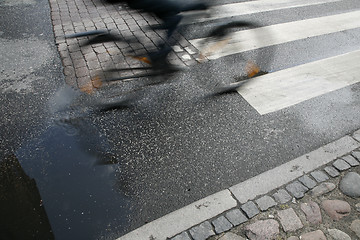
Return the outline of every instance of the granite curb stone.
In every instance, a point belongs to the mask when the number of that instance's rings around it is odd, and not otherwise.
[[[274,199],[267,195],[264,196],[256,200],[255,201],[261,211],[265,211],[270,208],[276,205],[277,204]]]
[[[232,210],[231,210],[225,214],[225,217],[231,222],[233,226],[236,226],[241,224],[247,221],[249,219],[238,209],[234,209]]]
[[[341,159],[339,159],[333,163],[333,166],[340,171],[344,171],[350,168],[351,166],[345,161]]]
[[[360,151],[354,151],[351,153],[353,157],[355,157],[360,163]]]
[[[323,182],[329,179],[329,178],[324,171],[318,170],[319,171],[315,171],[311,173],[312,177],[318,182],[321,183],[319,182]]]
[[[248,218],[251,218],[255,216],[260,212],[258,208],[257,207],[254,202],[250,201],[246,203],[241,206],[241,208],[246,214]]]
[[[234,226],[230,223],[231,222],[224,217],[225,216],[220,216],[220,217],[212,221],[212,223],[214,227],[216,233],[218,234],[226,231],[231,229]]]
[[[298,181],[297,180],[292,183],[286,186],[286,190],[290,193],[296,198],[299,199],[303,197],[304,195],[309,189]]]
[[[350,166],[355,167],[353,166],[358,166],[359,164],[359,163],[353,156],[349,155],[346,156],[342,158],[342,159],[346,161]]]
[[[305,176],[300,177],[298,180],[304,185],[308,188],[311,189],[315,187],[317,183],[307,175],[303,175]]]
[[[218,240],[246,240],[246,239],[238,235],[231,232],[227,232],[227,233],[221,236]]]
[[[213,235],[215,235],[215,233],[212,228],[211,224],[207,221],[206,221],[201,224],[189,230],[190,234],[194,240],[205,240],[209,237]]]
[[[324,168],[325,172],[330,176],[334,178],[335,177],[339,176],[340,174],[338,170],[331,166],[328,166]]]
[[[287,191],[283,189],[279,189],[276,193],[273,194],[274,199],[281,204],[287,203],[288,202],[292,200],[292,198]]]
[[[171,239],[176,240],[192,240],[188,234],[187,232],[182,232],[182,233],[178,235]]]

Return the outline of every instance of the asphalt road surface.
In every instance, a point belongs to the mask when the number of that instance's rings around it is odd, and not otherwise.
[[[308,70],[308,63],[348,53],[355,53],[359,48],[360,27],[346,25],[359,19],[343,14],[358,12],[359,8],[356,1],[344,0],[309,5],[309,1],[293,1],[302,4],[280,9],[272,9],[233,16],[232,20],[241,19],[256,20],[264,26],[274,27],[269,45],[242,53],[224,56],[196,66],[173,77],[168,83],[148,88],[131,101],[128,107],[99,112],[95,105],[99,99],[107,99],[118,92],[116,85],[104,90],[96,97],[85,95],[63,86],[59,61],[51,41],[51,28],[47,7],[41,7],[41,29],[34,24],[26,27],[10,19],[22,12],[25,20],[31,12],[39,3],[16,6],[4,1],[0,9],[9,24],[5,24],[0,36],[0,40],[10,47],[0,48],[7,63],[2,68],[1,87],[2,117],[2,144],[7,154],[14,153],[27,175],[35,179],[54,235],[59,239],[66,239],[70,237],[99,238],[116,238],[146,223],[202,198],[243,181],[320,147],[360,128],[360,88],[357,73],[344,71],[336,76],[343,85],[332,90],[318,90],[317,78],[313,80],[315,84],[304,85],[289,73],[279,72],[287,69],[291,72],[297,72],[293,67],[302,66]],[[275,94],[259,103],[255,103],[243,92],[211,97],[206,87],[209,83],[221,81],[226,82],[238,75],[238,67],[244,57],[259,53],[263,54],[262,69],[268,73],[264,77],[279,73],[272,84],[264,85],[266,89],[279,84],[276,79],[295,81],[292,85],[283,84],[290,99],[287,105],[270,109],[265,105],[279,98]],[[325,29],[324,25],[313,26],[305,23],[307,27],[289,35],[297,35],[296,39],[275,43],[278,38],[287,36],[286,30],[276,32],[283,24],[328,16],[335,16],[347,23],[336,30],[327,30],[314,36],[306,35],[313,29]],[[188,40],[201,38],[207,27],[216,24],[215,20],[190,25],[182,32]],[[325,64],[318,68],[315,75],[329,83],[330,68]],[[17,59],[14,49],[26,59],[24,47],[30,46],[31,57],[41,58],[22,62]],[[20,90],[9,87],[8,81],[30,84]],[[251,91],[262,97],[264,89],[256,88]],[[355,62],[347,59],[343,66],[356,66]],[[344,80],[349,73],[353,81]],[[292,103],[299,95],[305,97]]]

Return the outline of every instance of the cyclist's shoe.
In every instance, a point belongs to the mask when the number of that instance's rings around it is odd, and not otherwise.
[[[153,52],[151,52],[148,54],[152,68],[157,69],[161,69],[166,68],[169,63],[168,64],[167,57],[170,52],[171,52],[171,48],[163,48],[159,51]]]
[[[162,46],[160,51],[154,52],[149,53],[148,56],[150,60],[150,64],[151,64],[153,70],[158,71],[160,71],[164,73],[172,73],[183,70],[185,69],[179,66],[175,65],[174,65],[168,62],[167,58],[168,54],[172,51],[172,48],[170,47],[166,47]]]

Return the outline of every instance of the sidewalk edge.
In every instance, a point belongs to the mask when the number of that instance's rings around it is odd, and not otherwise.
[[[205,221],[215,217],[225,212],[238,206],[238,203],[242,204],[259,196],[263,195],[284,185],[316,169],[333,161],[338,158],[347,154],[360,147],[360,129],[350,135],[347,135],[341,138],[323,146],[309,153],[303,155],[279,166],[231,187],[204,198],[166,215],[138,228],[116,240],[164,240],[175,236]]]

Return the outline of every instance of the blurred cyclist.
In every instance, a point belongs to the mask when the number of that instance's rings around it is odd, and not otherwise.
[[[172,67],[166,61],[168,54],[172,51],[171,45],[169,41],[172,35],[176,29],[182,18],[180,14],[181,12],[201,10],[204,10],[208,8],[205,4],[200,2],[187,4],[180,1],[166,0],[107,0],[110,2],[125,2],[130,8],[142,11],[153,14],[163,22],[161,28],[167,30],[166,40],[160,47],[159,51],[155,52],[151,52],[149,55],[151,61],[154,68],[167,68]]]

